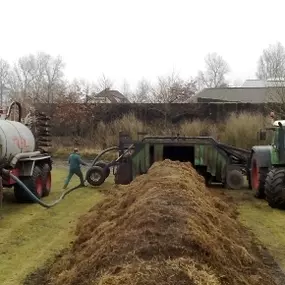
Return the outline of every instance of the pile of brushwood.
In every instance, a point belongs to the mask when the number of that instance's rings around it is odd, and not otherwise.
[[[140,285],[156,284],[191,285],[226,285],[256,284],[263,285],[279,284],[274,278],[271,266],[265,263],[262,255],[257,249],[252,237],[237,219],[237,214],[234,202],[215,194],[205,187],[204,179],[196,173],[191,164],[167,160],[153,164],[147,174],[138,177],[128,186],[114,186],[104,200],[88,212],[79,222],[77,230],[77,237],[72,247],[56,259],[53,263],[31,275],[27,280],[25,284],[82,285],[98,284],[103,285],[121,285],[125,284]]]

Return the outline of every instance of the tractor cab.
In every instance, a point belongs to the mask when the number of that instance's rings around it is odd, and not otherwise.
[[[260,130],[259,135],[259,140],[262,141],[266,141],[267,139],[267,133],[270,132],[271,141],[270,144],[272,148],[271,151],[271,163],[274,164],[285,164],[285,134],[284,130],[285,126],[285,120],[276,120],[272,122],[272,127],[269,127],[263,130]]]
[[[276,120],[278,121],[274,121],[272,130],[274,131],[274,135],[272,139],[272,145],[279,149],[280,145],[280,143],[283,143],[284,146],[284,132],[285,120]]]

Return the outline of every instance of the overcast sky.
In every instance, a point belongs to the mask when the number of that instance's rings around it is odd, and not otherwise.
[[[231,67],[230,80],[253,78],[255,73],[257,60],[263,49],[277,41],[285,44],[284,19],[285,2],[276,0],[267,1],[263,0],[145,0],[7,0],[0,0],[1,13],[0,18],[1,31],[0,50],[0,57],[11,63],[21,56],[36,52],[43,51],[55,56],[60,54],[66,64],[65,73],[68,79],[81,78],[95,81],[103,73],[114,80],[118,87],[125,78],[133,86],[143,77],[153,80],[158,76],[168,74],[174,69],[184,78],[196,75],[198,70],[204,68],[204,57],[209,52],[216,52],[223,56]]]

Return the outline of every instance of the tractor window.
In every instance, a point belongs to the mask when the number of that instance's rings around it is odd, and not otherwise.
[[[274,145],[278,148],[279,147],[279,143],[278,139],[279,135],[279,129],[276,129],[274,132],[272,144]]]
[[[273,145],[274,145],[278,148],[279,143],[278,142],[278,132],[276,129],[274,132],[273,141]]]

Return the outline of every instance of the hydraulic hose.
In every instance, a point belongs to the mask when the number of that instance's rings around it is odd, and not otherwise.
[[[32,193],[31,191],[19,178],[8,171],[7,170],[3,170],[4,173],[7,174],[13,179],[23,188],[33,201],[39,204],[43,207],[48,208],[50,208],[56,205],[62,200],[64,199],[64,197],[73,191],[82,187],[81,184],[66,191],[62,193],[62,195],[56,200],[50,203],[46,203],[41,200]]]
[[[110,151],[116,150],[120,149],[116,146],[111,146],[113,147],[110,147],[100,152],[95,158],[92,162],[91,167],[92,167],[94,166],[101,156],[102,156],[106,153]]]

